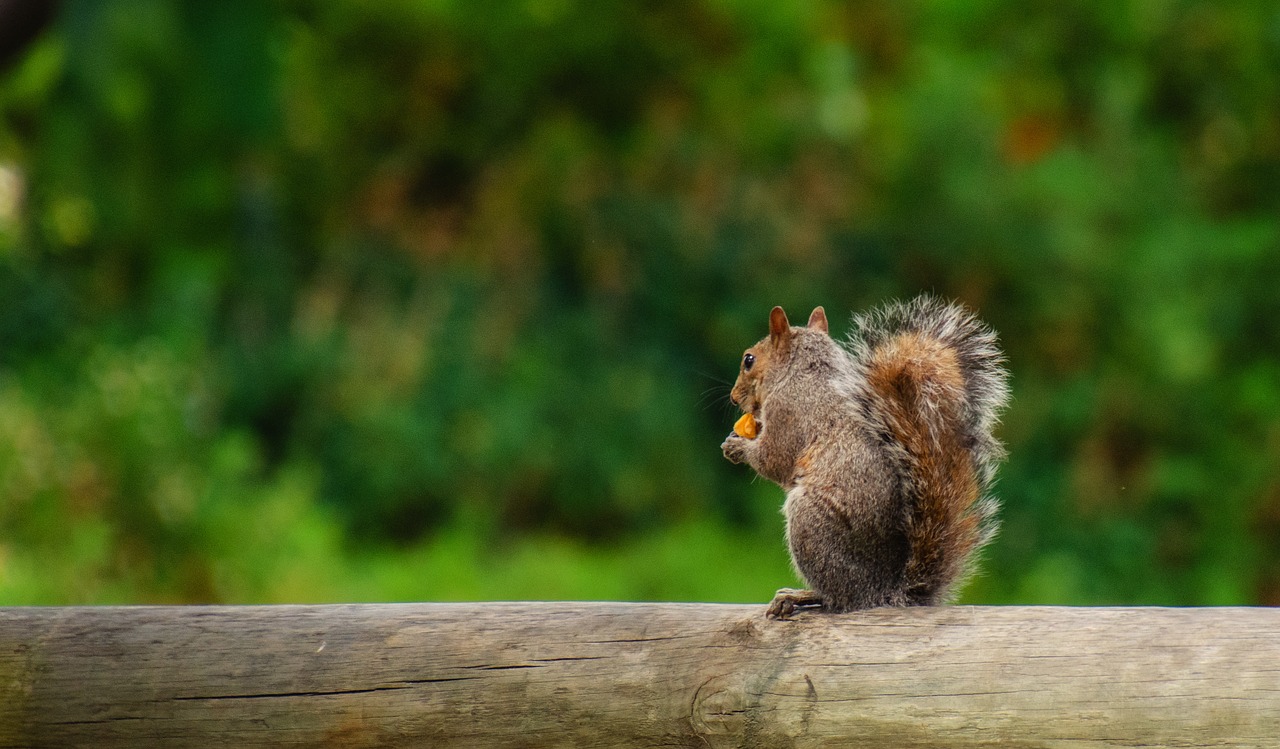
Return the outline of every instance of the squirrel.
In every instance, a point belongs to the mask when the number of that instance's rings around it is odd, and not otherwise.
[[[995,332],[963,307],[927,295],[854,316],[850,338],[843,344],[830,338],[825,310],[817,306],[805,327],[791,326],[781,306],[770,311],[768,336],[745,351],[730,397],[759,431],[751,439],[733,431],[722,444],[723,455],[733,463],[745,463],[784,489],[787,540],[793,566],[809,589],[780,589],[766,611],[768,618],[787,619],[802,607],[837,613],[882,606],[932,605],[948,601],[955,586],[969,573],[972,556],[995,535],[998,502],[988,493],[1004,449],[991,432],[1008,399],[1007,375]]]

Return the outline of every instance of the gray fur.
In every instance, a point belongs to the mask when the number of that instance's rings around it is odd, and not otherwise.
[[[995,535],[997,502],[988,492],[1003,450],[991,432],[1009,395],[995,333],[962,307],[924,296],[855,316],[849,340],[841,345],[817,328],[790,327],[790,339],[780,347],[767,337],[751,349],[764,363],[754,372],[743,371],[732,393],[734,401],[757,417],[760,433],[753,441],[731,434],[721,447],[730,461],[745,462],[786,490],[787,539],[794,566],[813,591],[781,591],[768,612],[785,618],[798,605],[820,602],[825,611],[844,611],[887,605],[930,604],[945,601],[951,589],[969,571],[969,555]],[[953,352],[964,384],[956,389],[940,378],[921,378],[914,398],[891,403],[868,382],[869,369],[886,344],[905,333],[914,333]],[[895,434],[918,433],[926,451],[961,450],[965,454],[944,456],[969,461],[978,490],[976,502],[937,521],[938,471],[926,476],[919,459]],[[904,359],[906,368],[927,372],[933,363]],[[931,512],[932,526],[918,516]],[[960,522],[971,514],[977,523]],[[943,483],[943,495],[953,488]]]

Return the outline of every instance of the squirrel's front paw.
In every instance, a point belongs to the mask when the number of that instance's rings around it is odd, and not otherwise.
[[[735,433],[731,433],[722,444],[722,450],[724,457],[733,463],[740,464],[746,461],[746,452],[749,441],[745,438]]]

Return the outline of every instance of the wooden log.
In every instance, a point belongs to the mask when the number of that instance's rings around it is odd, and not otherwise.
[[[487,603],[229,607],[0,608],[0,747],[275,747],[279,746],[386,747],[866,747],[1259,747],[1280,745],[1280,610],[961,607],[880,610],[836,616],[807,613],[788,623],[765,620],[762,606],[592,603]]]

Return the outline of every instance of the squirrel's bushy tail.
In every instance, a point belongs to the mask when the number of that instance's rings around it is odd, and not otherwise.
[[[953,586],[965,576],[970,558],[995,534],[997,502],[988,492],[1004,450],[991,432],[1008,397],[1007,376],[994,332],[963,307],[923,295],[909,302],[892,304],[855,317],[849,347],[865,378],[864,411],[894,455],[907,501],[905,524],[910,550],[903,583],[907,604],[928,605],[945,601]]]

